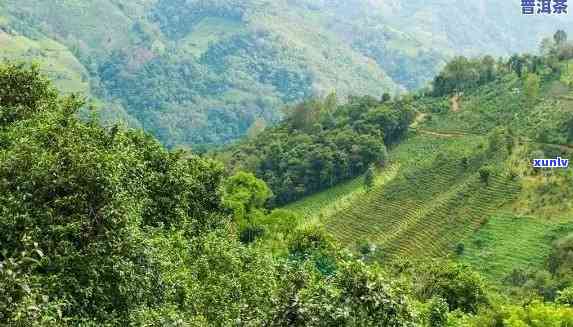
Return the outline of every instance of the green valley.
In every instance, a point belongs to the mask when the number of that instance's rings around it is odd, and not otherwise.
[[[573,44],[565,27],[572,22],[559,2],[553,2],[554,12],[526,14],[528,2],[469,1],[293,0],[5,0],[0,3],[0,259],[0,326],[90,326],[487,327],[573,327],[573,168],[539,166],[538,162],[573,160]]]

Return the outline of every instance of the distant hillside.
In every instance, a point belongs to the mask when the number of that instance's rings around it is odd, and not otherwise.
[[[455,54],[491,53],[505,55],[518,51],[535,49],[542,35],[571,23],[570,17],[522,17],[518,3],[463,0],[454,5],[445,1],[380,1],[240,0],[236,1],[186,0],[76,0],[72,1],[6,0],[0,4],[0,57],[47,60],[53,69],[52,74],[64,90],[86,91],[103,102],[109,119],[122,119],[152,132],[167,146],[226,143],[241,136],[259,119],[272,123],[281,118],[280,108],[312,96],[323,96],[335,90],[341,99],[350,94],[379,96],[385,92],[394,93],[423,86],[436,74],[447,58]]]

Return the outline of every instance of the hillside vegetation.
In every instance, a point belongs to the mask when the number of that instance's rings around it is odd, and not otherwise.
[[[568,22],[568,15],[544,20],[506,14],[520,8],[516,3],[464,0],[446,6],[443,1],[269,0],[7,0],[0,2],[0,56],[9,60],[0,64],[0,326],[228,326],[557,327],[573,327],[573,170],[532,168],[532,158],[573,158],[573,46],[563,29],[541,42],[540,53],[496,57],[534,46],[526,37]],[[209,148],[243,136],[243,140],[214,149]],[[487,49],[491,55],[472,56]]]
[[[520,326],[535,320],[535,326],[567,326],[573,323],[572,288],[564,288],[572,266],[567,259],[572,238],[563,238],[551,248],[547,275],[531,279],[537,282],[526,289],[538,287],[552,303],[533,300],[526,305],[501,300],[480,275],[467,266],[449,261],[431,261],[414,265],[404,262],[381,264],[375,250],[364,246],[358,257],[342,249],[322,230],[313,226],[297,228],[297,215],[284,210],[267,211],[263,206],[271,194],[269,188],[252,174],[243,172],[228,176],[220,163],[183,151],[167,151],[150,135],[116,125],[104,129],[97,120],[82,121],[76,116],[83,103],[77,96],[62,97],[37,68],[8,63],[0,65],[0,261],[0,324],[11,326],[224,326],[237,324],[247,326]],[[529,278],[529,272],[515,271],[511,280],[518,287]],[[268,243],[280,239],[282,251],[266,252]],[[380,180],[376,185],[380,187],[392,181]]]
[[[69,92],[87,93],[89,89],[88,78],[88,74],[84,67],[78,61],[71,51],[61,44],[50,39],[42,39],[34,40],[23,36],[8,34],[0,29],[0,47],[2,50],[0,54],[1,58],[7,60],[16,60],[35,61],[42,67],[43,71],[62,91]]]
[[[369,189],[367,179],[361,175],[341,186],[326,190],[284,207],[307,215],[312,224],[323,225],[340,243],[372,260],[390,263],[405,260],[425,260],[430,257],[448,257],[470,265],[487,276],[496,289],[510,296],[529,298],[541,297],[545,301],[555,301],[559,292],[570,285],[571,271],[556,273],[550,263],[555,252],[566,243],[563,239],[572,232],[573,175],[570,169],[533,169],[530,162],[534,158],[573,158],[572,120],[573,116],[570,44],[556,33],[554,40],[546,41],[543,56],[518,55],[502,60],[485,57],[477,59],[454,58],[434,80],[433,88],[420,91],[410,103],[418,111],[408,136],[389,149],[385,168],[377,169],[377,178],[381,181]]]
[[[279,259],[252,247],[242,245],[233,228],[256,213],[269,195],[263,182],[246,173],[228,177],[219,163],[181,151],[168,152],[152,137],[141,132],[120,127],[102,128],[97,121],[81,122],[76,114],[83,104],[76,96],[61,97],[37,68],[4,63],[0,68],[0,226],[0,324],[11,326],[72,326],[169,325],[206,326],[239,324],[249,326],[272,325],[276,326],[375,325],[381,323],[397,326],[409,326],[417,319],[402,289],[386,278],[379,267],[369,266],[338,250],[320,231],[289,231],[289,255]],[[333,306],[325,313],[324,306]]]
[[[371,97],[350,98],[348,104],[338,106],[333,93],[323,101],[319,100],[309,101],[296,106],[289,111],[286,119],[275,127],[261,131],[243,142],[216,153],[216,157],[220,159],[234,170],[248,170],[253,172],[267,183],[274,193],[272,204],[279,205],[291,202],[304,196],[332,186],[340,182],[364,173],[370,165],[385,165],[387,158],[386,145],[399,142],[405,135],[414,115],[414,110],[409,100],[391,101],[388,93],[380,101]]]
[[[573,130],[573,108],[568,98],[572,95],[569,69],[573,46],[558,32],[553,39],[544,41],[543,56],[516,55],[504,60],[487,56],[475,59],[456,57],[435,77],[432,89],[423,90],[413,96],[404,96],[394,100],[387,94],[379,100],[370,97],[350,98],[347,104],[337,105],[333,94],[323,101],[311,101],[291,108],[285,121],[277,126],[261,131],[253,130],[250,138],[217,154],[233,171],[249,170],[267,182],[274,194],[271,206],[281,205],[364,174],[370,165],[377,166],[382,175],[392,175],[384,183],[359,196],[352,196],[360,182],[356,180],[286,207],[318,219],[343,244],[354,246],[355,242],[367,241],[383,248],[386,256],[437,256],[450,254],[478,229],[488,223],[489,217],[503,208],[516,214],[536,214],[542,217],[569,214],[571,207],[570,172],[565,170],[546,176],[531,168],[531,158],[554,157],[571,158],[573,148],[569,144]],[[405,134],[408,123],[412,125],[409,137]],[[392,147],[389,156],[385,146]],[[340,144],[341,138],[350,142]],[[344,205],[336,204],[346,198]],[[415,110],[418,118],[412,119]]]
[[[45,61],[64,90],[84,91],[89,83],[90,94],[104,107],[109,120],[124,120],[134,127],[142,127],[169,147],[194,145],[198,150],[201,146],[226,143],[245,135],[249,128],[264,120],[269,125],[277,122],[282,116],[280,108],[313,97],[323,97],[335,90],[341,100],[348,95],[370,95],[378,98],[384,93],[393,94],[426,85],[452,55],[486,53],[509,56],[510,52],[535,48],[540,36],[558,27],[566,28],[570,22],[569,16],[536,19],[542,17],[520,17],[518,3],[489,0],[474,1],[464,0],[452,5],[437,1],[392,2],[355,0],[350,1],[280,0],[203,1],[169,0],[81,0],[73,1],[5,0],[0,5],[0,28],[3,38],[12,40],[0,48],[0,56],[15,58],[10,53],[17,49],[21,53],[30,47],[38,49],[15,57]],[[61,50],[58,56],[51,50],[55,47]]]
[[[249,130],[250,139],[211,155],[224,159],[230,166],[189,152],[167,150],[149,134],[115,125],[104,127],[94,114],[81,120],[77,113],[86,104],[77,95],[61,96],[36,67],[8,63],[0,66],[0,214],[0,323],[19,326],[213,325],[280,326],[567,326],[573,323],[573,287],[571,197],[572,171],[532,169],[530,159],[554,155],[573,160],[570,138],[570,113],[566,104],[571,93],[569,62],[573,57],[572,46],[558,33],[544,56],[517,56],[504,60],[454,58],[435,79],[432,89],[401,97],[349,97],[348,102],[338,105],[336,95],[291,106],[283,123],[265,129],[262,122]],[[294,211],[266,207],[285,203],[344,181],[342,185],[289,205]],[[531,127],[552,123],[557,127],[546,133],[532,133]],[[482,123],[473,117],[482,113],[494,122]],[[550,115],[536,115],[550,105],[556,112]],[[518,106],[508,99],[520,93]],[[505,109],[493,109],[506,102]]]

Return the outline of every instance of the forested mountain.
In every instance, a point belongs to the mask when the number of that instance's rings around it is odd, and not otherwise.
[[[335,96],[305,101],[290,109],[284,122],[261,132],[260,127],[249,129],[250,138],[218,154],[231,166],[183,150],[169,151],[149,134],[117,125],[103,126],[95,114],[82,120],[77,113],[85,105],[78,96],[61,96],[37,67],[10,63],[0,64],[0,315],[1,326],[370,326],[565,327],[573,325],[572,215],[573,175],[571,169],[551,170],[531,167],[530,158],[558,156],[572,161],[573,44],[567,42],[566,32],[560,31],[546,43],[544,56],[518,55],[505,59],[454,57],[433,80],[433,88],[405,96],[350,97],[347,103],[337,104]],[[306,187],[295,198],[328,186],[335,198],[317,194],[273,211],[267,204],[283,204],[299,187]],[[338,183],[366,171],[363,182]],[[298,183],[293,192],[286,180]]]
[[[0,57],[37,59],[61,88],[67,91],[88,91],[96,102],[102,106],[105,120],[122,120],[151,132],[167,146],[227,143],[243,135],[254,124],[275,122],[282,116],[279,108],[313,96],[325,96],[335,90],[341,99],[350,94],[380,96],[386,92],[391,94],[425,85],[451,55],[488,53],[502,55],[536,48],[541,36],[570,23],[570,16],[521,17],[519,2],[486,0],[478,1],[393,1],[227,0],[129,0],[80,0],[76,1],[7,0],[0,2]]]

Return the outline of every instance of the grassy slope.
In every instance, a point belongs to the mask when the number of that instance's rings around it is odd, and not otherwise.
[[[198,58],[206,51],[208,50],[210,44],[220,42],[235,35],[240,34],[247,33],[248,31],[246,27],[242,22],[216,17],[209,17],[202,19],[184,39],[180,41],[182,48],[191,53]]]
[[[568,86],[568,82],[573,79],[573,61],[567,65],[563,65],[563,75],[560,81],[542,83],[537,101],[532,105],[526,103],[525,99],[523,82],[514,75],[506,76],[503,80],[495,82],[468,93],[461,97],[461,110],[459,114],[453,115],[447,110],[436,113],[435,107],[428,106],[434,117],[424,125],[425,129],[444,131],[452,131],[466,133],[486,133],[497,126],[509,126],[521,136],[534,139],[544,139],[548,143],[556,143],[563,144],[568,141],[558,134],[563,135],[563,123],[573,112],[573,90]],[[570,69],[566,69],[569,65]]]
[[[514,269],[539,268],[543,266],[551,248],[551,242],[557,238],[573,231],[573,220],[570,216],[552,220],[545,219],[535,216],[519,216],[511,213],[499,212],[489,218],[487,223],[477,232],[464,240],[464,253],[458,258],[463,262],[467,263],[478,269],[493,281],[500,282]]]
[[[330,189],[314,194],[292,203],[283,208],[303,216],[306,224],[319,224],[328,220],[331,216],[344,209],[347,208],[360,198],[368,194],[364,186],[364,176],[360,176],[353,179],[330,188]],[[394,178],[399,169],[399,164],[395,164],[378,171],[375,180],[375,187],[379,188],[389,181]]]
[[[59,43],[49,39],[35,40],[30,39],[23,36],[13,35],[0,31],[0,49],[3,49],[0,54],[1,59],[20,60],[28,62],[35,62],[39,64],[44,72],[51,78],[59,89],[65,92],[73,92],[88,93],[89,87],[87,80],[87,72],[68,49]]]

